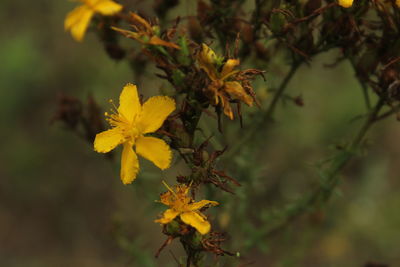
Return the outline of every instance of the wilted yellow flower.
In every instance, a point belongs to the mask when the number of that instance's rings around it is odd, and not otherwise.
[[[231,119],[233,119],[233,113],[229,103],[230,99],[234,99],[242,101],[248,105],[253,106],[253,97],[247,93],[240,82],[234,80],[230,81],[229,80],[232,76],[240,72],[233,69],[240,64],[240,60],[236,59],[228,59],[222,67],[220,72],[218,69],[217,63],[218,59],[214,51],[205,44],[202,44],[202,48],[197,57],[200,68],[206,72],[211,81],[210,85],[206,88],[206,92],[209,93],[213,105],[217,105],[220,103],[223,109],[225,115],[226,115]]]
[[[158,138],[145,136],[145,134],[154,132],[160,128],[165,120],[175,109],[175,102],[172,98],[164,96],[154,96],[147,100],[142,106],[140,103],[136,86],[132,84],[128,84],[124,87],[120,97],[120,104],[117,110],[112,114],[105,113],[112,128],[111,129],[97,134],[94,143],[94,150],[101,153],[106,153],[110,151],[120,144],[124,144],[121,159],[121,179],[124,184],[129,184],[135,179],[139,170],[139,163],[136,153],[151,161],[161,169],[165,169],[169,167],[171,162],[172,153],[168,145],[162,140]],[[135,145],[135,151],[132,149]]]
[[[215,206],[219,204],[218,202],[206,200],[202,200],[198,202],[194,202],[192,198],[188,196],[190,186],[183,185],[179,185],[175,186],[175,190],[171,189],[168,185],[164,183],[169,191],[160,195],[160,202],[170,207],[171,208],[167,210],[163,213],[162,218],[154,221],[163,224],[167,224],[174,220],[178,215],[182,221],[182,222],[195,228],[200,234],[205,235],[210,231],[211,227],[210,223],[207,220],[206,216],[202,214],[199,210],[206,206]]]
[[[165,41],[158,37],[157,34],[159,30],[158,26],[153,26],[147,21],[143,18],[136,14],[131,11],[131,19],[136,25],[131,26],[136,30],[134,32],[113,27],[111,28],[119,32],[128,38],[134,39],[143,44],[146,44],[162,46],[171,47],[171,48],[180,49],[180,47],[174,43]]]
[[[119,12],[123,7],[123,6],[110,0],[78,0],[84,4],[77,7],[69,13],[67,15],[64,22],[64,27],[66,31],[70,31],[73,38],[77,41],[82,41],[89,24],[92,17],[95,13],[99,13],[105,16],[113,15]]]
[[[339,0],[339,5],[345,8],[348,8],[352,6],[353,2],[353,0]]]

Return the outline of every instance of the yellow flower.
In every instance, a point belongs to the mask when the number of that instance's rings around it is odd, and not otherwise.
[[[353,2],[353,0],[339,0],[339,5],[345,8],[348,8],[352,6]]]
[[[198,202],[194,202],[192,198],[188,196],[190,186],[182,185],[175,186],[175,191],[169,187],[166,183],[163,184],[170,190],[165,193],[161,194],[160,198],[160,202],[170,207],[170,209],[168,209],[163,213],[162,218],[154,221],[163,224],[167,224],[174,220],[178,215],[182,221],[182,222],[195,228],[200,234],[205,235],[210,231],[211,227],[210,223],[207,220],[206,216],[201,213],[199,210],[206,206],[215,206],[219,204],[218,202],[206,200],[202,200]]]
[[[117,31],[124,35],[125,37],[130,38],[136,40],[141,43],[147,45],[147,44],[154,45],[170,47],[176,49],[180,49],[180,47],[174,43],[165,41],[158,37],[157,33],[159,30],[158,26],[154,25],[153,27],[148,21],[136,14],[131,11],[131,20],[136,24],[131,26],[136,30],[134,32],[113,27],[111,28]]]
[[[123,6],[110,0],[78,0],[84,4],[77,7],[69,13],[67,15],[64,22],[64,27],[66,31],[70,31],[73,38],[77,41],[82,41],[89,24],[92,17],[95,13],[99,13],[105,16],[113,15],[119,12],[123,7]]]
[[[396,0],[396,4],[400,9],[400,0]]]
[[[240,71],[234,70],[234,68],[240,64],[240,60],[236,59],[228,59],[222,67],[220,72],[218,69],[217,63],[219,59],[216,55],[214,51],[205,44],[202,44],[202,48],[197,57],[200,68],[204,70],[212,82],[210,84],[206,89],[206,93],[210,94],[211,101],[213,105],[217,105],[220,103],[223,109],[225,115],[226,115],[231,119],[233,119],[233,113],[229,103],[230,99],[234,99],[242,101],[251,107],[253,104],[253,99],[243,87],[241,83],[237,81],[229,81],[227,80]]]
[[[94,143],[94,150],[101,153],[106,153],[110,151],[120,144],[124,144],[121,159],[121,179],[124,184],[129,184],[135,179],[139,170],[139,163],[136,153],[153,162],[159,169],[165,169],[169,167],[171,162],[172,153],[168,145],[162,140],[158,138],[143,135],[157,131],[162,125],[165,120],[175,109],[175,102],[172,98],[164,96],[154,96],[147,100],[142,106],[140,103],[136,86],[132,84],[128,84],[124,87],[120,97],[120,104],[117,110],[112,114],[106,113],[107,119],[112,127],[111,129],[97,134]],[[132,147],[135,146],[136,154]]]

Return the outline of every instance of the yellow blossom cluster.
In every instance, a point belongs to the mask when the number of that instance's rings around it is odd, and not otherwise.
[[[221,110],[230,120],[234,119],[231,103],[238,103],[242,102],[251,107],[257,102],[253,88],[250,84],[251,78],[263,72],[254,69],[250,69],[242,71],[236,70],[240,64],[240,59],[219,56],[208,46],[204,43],[200,46],[182,35],[177,44],[172,41],[178,31],[178,24],[169,30],[162,32],[158,24],[144,18],[135,13],[123,13],[124,6],[112,0],[74,0],[80,2],[78,6],[68,13],[64,21],[64,30],[69,31],[75,41],[82,41],[93,17],[97,14],[103,16],[115,16],[116,20],[109,20],[116,24],[121,18],[131,25],[132,32],[111,25],[111,29],[142,44],[145,52],[149,55],[156,51],[161,52],[167,59],[163,60],[151,55],[157,61],[157,67],[163,70],[168,70],[166,76],[158,75],[169,80],[176,88],[184,87],[182,91],[187,95],[185,105],[192,106],[192,100],[197,104],[207,103],[201,107],[210,105],[215,106],[219,116]],[[128,83],[123,88],[119,98],[119,104],[113,108],[110,113],[105,113],[106,119],[110,125],[110,129],[96,134],[93,146],[95,151],[101,153],[107,153],[122,144],[120,176],[123,184],[130,184],[136,179],[139,172],[139,162],[138,155],[150,161],[161,170],[165,170],[171,166],[173,155],[171,148],[163,139],[153,136],[162,132],[159,130],[167,119],[176,110],[176,104],[173,98],[166,96],[153,96],[142,104],[136,85]],[[206,208],[219,205],[217,201],[203,200],[196,202],[193,195],[188,195],[193,188],[188,181],[178,179],[182,184],[171,187],[164,183],[168,191],[160,195],[160,202],[168,207],[155,222],[165,225],[175,222],[179,224],[179,230],[194,233],[194,229],[203,236],[211,231],[211,225],[202,211]],[[339,0],[327,6],[352,7],[354,0]],[[199,160],[202,164],[193,164],[192,169],[198,169],[205,170],[201,178],[209,176],[209,167],[205,168],[203,162]],[[193,87],[202,93],[200,98],[190,98],[188,92]],[[298,20],[298,22],[304,22],[320,13],[316,11],[311,15]],[[385,1],[385,3],[400,7],[400,0]],[[196,186],[210,180],[193,179],[194,174],[191,179],[196,181]],[[309,49],[312,54],[315,49],[320,48],[316,46]],[[219,177],[226,177],[225,173],[219,174],[215,171]],[[273,105],[278,102],[273,101],[271,106],[273,111]],[[178,115],[182,114],[186,110],[182,109]],[[201,118],[196,113],[195,120]],[[183,118],[183,127],[187,127]],[[193,128],[197,130],[197,121]],[[170,134],[177,139],[181,137]],[[196,77],[191,80],[186,77]],[[183,144],[181,148],[188,149]],[[190,147],[189,151],[196,151]]]
[[[207,75],[211,81],[209,85],[206,89],[206,94],[210,95],[211,103],[216,106],[220,104],[225,115],[232,119],[233,119],[233,113],[230,104],[230,100],[238,100],[243,102],[250,106],[253,106],[253,98],[243,87],[240,82],[230,79],[239,72],[235,68],[240,64],[240,60],[236,59],[228,59],[222,66],[218,66],[218,57],[212,49],[205,44],[202,44],[201,50],[198,55],[197,58],[199,66]]]
[[[111,128],[96,135],[94,142],[94,151],[101,153],[107,153],[122,144],[121,166],[120,175],[123,184],[131,184],[136,178],[139,171],[139,164],[138,155],[144,157],[162,170],[169,168],[172,160],[172,151],[168,144],[162,139],[148,135],[158,131],[167,118],[176,108],[175,99],[165,96],[153,96],[142,104],[140,100],[137,88],[134,84],[127,83],[124,87],[119,98],[119,105],[114,107],[110,113],[106,112],[105,116]],[[165,184],[169,191],[160,196],[160,202],[169,207],[156,222],[163,224],[168,224],[174,220],[194,228],[202,235],[206,234],[210,231],[211,226],[206,217],[200,210],[206,207],[218,205],[216,201],[203,200],[196,202],[189,196],[190,186],[184,185],[177,185],[174,190]],[[111,0],[77,0],[82,3],[66,16],[64,23],[65,30],[70,32],[75,41],[82,41],[93,17],[96,13],[106,16],[116,15],[122,10],[123,6]],[[160,39],[158,26],[153,26],[147,21],[135,13],[130,13],[130,20],[136,25],[132,25],[135,31],[128,31],[113,27],[112,28],[129,38],[134,39],[145,45],[154,45],[180,49],[179,45]],[[220,73],[211,66],[212,62],[204,57],[209,57],[214,51],[203,52],[203,59],[198,61],[214,83],[220,84],[229,92],[251,105],[252,100],[239,92],[241,86],[237,82],[225,81],[231,76],[237,72],[232,69],[239,64],[239,60],[228,60]],[[223,102],[224,110],[229,110],[224,96],[215,89],[215,99]],[[224,112],[232,118],[232,112]]]
[[[119,107],[114,109],[112,114],[106,113],[107,119],[112,128],[96,135],[94,146],[95,151],[102,153],[106,153],[114,149],[117,145],[122,144],[123,148],[121,159],[121,179],[124,184],[129,184],[135,179],[139,170],[138,154],[151,161],[161,169],[165,169],[169,167],[171,163],[172,153],[169,146],[161,139],[144,135],[157,131],[162,125],[165,120],[175,109],[175,102],[172,98],[164,96],[155,96],[150,98],[141,106],[136,86],[132,84],[128,84],[124,87],[120,96]],[[182,222],[193,227],[201,234],[207,234],[210,230],[211,226],[204,215],[199,210],[207,206],[214,206],[219,204],[214,201],[203,200],[195,203],[188,195],[190,186],[182,185],[176,186],[174,190],[166,185],[169,191],[161,195],[160,202],[170,207],[157,222],[163,224],[168,224],[178,216]]]

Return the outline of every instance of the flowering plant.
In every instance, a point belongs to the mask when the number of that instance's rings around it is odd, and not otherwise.
[[[398,35],[400,31],[400,1],[363,1],[342,0],[274,1],[256,0],[256,5],[250,13],[245,12],[245,0],[198,2],[197,14],[188,17],[184,25],[179,17],[172,21],[165,19],[172,6],[163,2],[178,4],[179,1],[158,1],[154,8],[157,18],[128,10],[121,1],[99,0],[81,0],[82,4],[69,13],[65,19],[65,27],[76,41],[81,41],[90,25],[99,33],[107,53],[113,60],[127,60],[138,81],[145,77],[140,93],[135,85],[127,82],[120,95],[119,106],[105,116],[111,127],[108,131],[100,127],[87,127],[90,123],[98,125],[98,121],[73,120],[86,122],[87,139],[94,144],[95,152],[107,153],[122,144],[120,177],[124,185],[141,186],[133,181],[140,175],[138,154],[150,161],[161,170],[175,167],[181,163],[186,164],[185,173],[174,176],[177,185],[170,187],[159,177],[159,184],[164,183],[168,190],[160,195],[160,202],[167,207],[154,222],[160,223],[167,240],[156,253],[178,237],[186,253],[186,266],[206,266],[205,254],[239,256],[223,248],[227,236],[224,227],[238,218],[253,218],[264,226],[257,231],[255,225],[244,227],[248,232],[242,233],[250,244],[258,244],[294,222],[304,214],[319,208],[331,198],[339,183],[339,174],[347,164],[364,150],[367,132],[379,121],[398,113],[400,97],[400,61]],[[304,97],[290,95],[287,91],[290,81],[303,66],[314,64],[312,60],[318,55],[330,50],[338,52],[334,63],[329,67],[336,67],[341,61],[349,61],[362,90],[361,101],[365,103],[364,122],[359,131],[351,141],[338,145],[334,155],[319,166],[320,182],[287,208],[282,208],[273,216],[265,216],[240,203],[228,199],[222,191],[234,194],[240,189],[242,200],[254,194],[238,187],[248,188],[265,164],[255,165],[269,148],[261,144],[277,121],[276,109],[281,102],[301,107],[305,105]],[[160,95],[150,97],[146,102],[142,100],[141,93],[146,92],[148,77],[144,75],[148,63],[159,70],[154,77],[165,83]],[[270,190],[255,188],[256,199],[265,198],[267,192],[273,195],[280,189],[278,181]],[[57,116],[68,125],[71,117],[83,114],[68,114],[67,108]],[[276,73],[285,73],[276,88],[269,88]],[[289,66],[287,70],[274,70],[276,63],[274,59]],[[205,194],[204,198],[217,200],[194,200],[198,194]],[[223,222],[217,225],[216,218]]]

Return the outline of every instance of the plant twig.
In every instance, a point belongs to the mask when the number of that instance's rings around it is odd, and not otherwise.
[[[379,121],[384,119],[390,116],[399,112],[400,110],[400,105],[396,105],[398,106],[392,107],[392,109],[388,111],[377,117],[376,117],[375,121]]]
[[[355,63],[353,58],[350,57],[348,58],[350,62],[352,67],[356,74],[356,77],[358,81],[361,86],[365,104],[368,111],[371,110],[372,107],[371,102],[368,91],[368,86],[365,81],[361,78],[357,72],[357,67]]]
[[[285,218],[276,225],[268,230],[263,237],[270,237],[274,235],[284,228],[291,222],[300,216],[313,208],[318,204],[326,203],[330,198],[339,181],[339,173],[355,155],[354,151],[358,150],[368,131],[377,120],[379,113],[385,102],[380,98],[377,103],[353,140],[347,149],[343,150],[337,154],[330,167],[325,174],[325,182],[315,190],[312,194],[296,203],[294,208],[291,208],[289,212],[285,216]]]
[[[287,86],[301,64],[302,63],[294,63],[279,87],[269,107],[266,112],[264,117],[263,122],[269,121],[272,118],[276,108],[277,104],[287,87]]]

